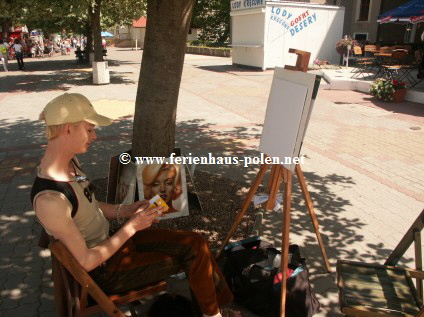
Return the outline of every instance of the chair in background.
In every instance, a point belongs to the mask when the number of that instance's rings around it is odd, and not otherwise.
[[[406,80],[409,84],[409,88],[412,88],[424,81],[424,71],[422,59],[424,58],[422,50],[416,50],[413,58],[411,62],[403,68],[403,74],[401,78],[401,80]]]
[[[391,79],[392,80],[396,79],[400,79],[407,64],[406,59],[407,59],[408,51],[404,49],[397,49],[392,51],[390,59],[385,63],[381,65],[382,75],[383,78]]]
[[[372,264],[342,260],[337,260],[337,275],[341,312],[347,315],[360,317],[365,316],[379,317],[386,316],[424,316],[422,279],[424,279],[424,274],[422,267],[421,232],[424,226],[424,209],[397,246],[387,259],[384,265]],[[415,250],[415,263],[416,269],[401,268],[396,266],[399,260],[408,249],[414,242]],[[412,278],[417,279],[417,287],[415,287]]]
[[[354,46],[353,51],[353,55],[355,59],[356,63],[356,67],[351,71],[354,73],[351,78],[354,78],[360,75],[364,78],[366,77],[365,75],[371,72],[373,67],[374,67],[375,62],[374,58],[370,57],[363,57],[362,47],[358,46]]]
[[[60,312],[58,312],[60,316],[86,316],[98,312],[104,312],[109,316],[126,317],[117,306],[128,304],[133,317],[137,316],[134,306],[139,300],[166,290],[166,281],[160,281],[132,291],[122,294],[105,294],[84,269],[76,260],[63,243],[58,240],[49,243],[49,249],[51,250],[53,263],[53,270],[59,270],[61,274],[56,274],[56,278],[54,281],[55,293],[55,297],[57,293],[56,287],[64,287],[65,295],[59,299],[66,307],[57,307]],[[55,298],[57,306],[59,300]],[[61,277],[61,281],[57,279]]]
[[[382,53],[391,53],[394,49],[393,47],[387,46],[381,46],[379,52]]]

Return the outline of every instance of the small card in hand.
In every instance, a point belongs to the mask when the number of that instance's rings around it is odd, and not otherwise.
[[[161,207],[165,207],[164,208],[163,212],[167,212],[169,209],[169,207],[162,198],[158,195],[157,195],[155,196],[149,200],[149,208],[158,207],[163,206]]]

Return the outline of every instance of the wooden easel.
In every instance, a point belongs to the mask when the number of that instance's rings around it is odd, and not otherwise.
[[[268,212],[273,209],[275,204],[277,196],[280,186],[282,180],[284,184],[283,207],[282,249],[281,265],[282,277],[287,276],[289,248],[290,216],[293,172],[279,164],[272,164],[271,172],[266,191],[270,194],[265,208]],[[328,272],[332,272],[319,230],[319,226],[317,218],[313,208],[312,200],[308,191],[303,173],[299,164],[296,164],[295,171],[312,221],[326,267]],[[222,247],[217,256],[219,258],[230,239],[234,234],[265,175],[270,165],[271,164],[263,164],[247,195],[246,199],[241,210],[237,215],[232,227],[224,242]],[[301,71],[306,72],[309,63],[310,53],[293,49],[288,52],[298,54],[296,66],[285,66],[286,69]],[[287,285],[287,280],[283,277],[281,288],[281,317],[285,317],[285,309]]]

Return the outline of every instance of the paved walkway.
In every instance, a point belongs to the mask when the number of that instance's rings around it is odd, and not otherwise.
[[[303,169],[314,203],[329,257],[333,268],[337,258],[346,258],[382,263],[424,206],[424,105],[406,102],[398,104],[376,102],[368,96],[358,92],[320,90],[301,152],[307,157]],[[26,72],[17,72],[17,65],[12,62],[8,73],[0,72],[0,255],[0,316],[54,316],[53,295],[51,286],[49,253],[37,247],[39,226],[35,221],[29,198],[34,169],[40,158],[45,144],[42,125],[37,121],[38,115],[47,102],[64,91],[83,93],[94,102],[98,111],[119,119],[112,127],[99,129],[97,141],[81,160],[88,173],[94,178],[107,177],[109,157],[131,148],[132,121],[142,52],[112,47],[108,52],[112,84],[101,86],[92,85],[90,70],[76,63],[73,55],[41,59],[26,60]],[[230,58],[191,55],[186,55],[177,116],[177,142],[184,152],[199,156],[212,152],[215,156],[232,155],[256,155],[272,78],[273,71],[259,72],[232,67]],[[294,185],[291,240],[299,244],[307,258],[314,286],[323,307],[318,316],[338,316],[338,303],[335,274],[326,274],[299,188]],[[258,166],[212,165],[197,167],[233,179],[251,181],[255,176]],[[281,213],[264,213],[260,233],[279,244]],[[413,253],[411,249],[402,261],[406,264],[412,264]]]

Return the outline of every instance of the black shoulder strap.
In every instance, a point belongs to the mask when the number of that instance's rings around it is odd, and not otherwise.
[[[74,217],[77,212],[78,208],[78,200],[76,195],[71,185],[67,182],[58,182],[53,180],[37,177],[36,178],[33,184],[31,192],[31,203],[33,204],[35,196],[40,192],[47,190],[57,191],[64,194],[71,204],[72,208],[71,216]]]

